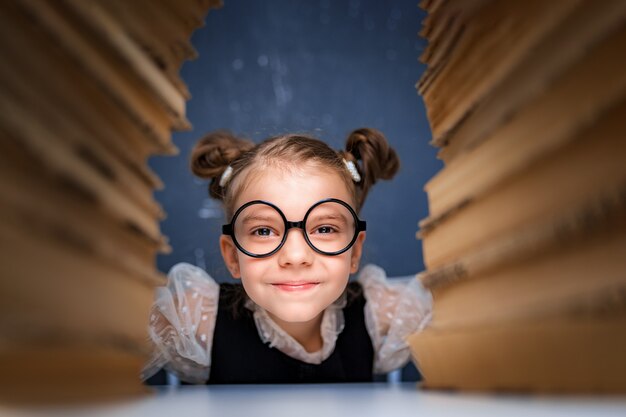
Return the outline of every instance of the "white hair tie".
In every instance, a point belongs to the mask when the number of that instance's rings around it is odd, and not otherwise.
[[[222,174],[219,181],[219,186],[223,188],[226,184],[230,178],[232,174],[233,170],[233,168],[229,165]]]
[[[346,159],[342,159],[353,180],[357,183],[361,181],[361,177],[357,170],[355,163],[352,161],[347,161]]]

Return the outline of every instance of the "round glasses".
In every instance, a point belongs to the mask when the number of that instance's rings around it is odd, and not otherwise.
[[[308,245],[315,251],[321,254],[331,256],[338,255],[348,250],[355,242],[359,233],[366,230],[366,222],[359,219],[350,205],[341,200],[330,198],[318,202],[309,208],[302,221],[293,222],[287,220],[283,213],[278,207],[271,203],[259,200],[251,201],[241,206],[235,213],[230,224],[222,225],[222,233],[231,236],[237,248],[245,254],[255,258],[268,257],[277,252],[285,243],[289,229],[294,228],[300,228]]]

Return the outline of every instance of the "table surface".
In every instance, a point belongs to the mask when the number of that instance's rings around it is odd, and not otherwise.
[[[494,415],[510,417],[523,416],[626,416],[626,396],[579,396],[476,394],[442,391],[418,390],[415,383],[368,383],[363,384],[275,385],[190,386],[167,387],[157,390],[155,394],[131,401],[95,406],[41,410],[10,410],[0,408],[0,415],[29,416],[33,415],[60,416],[172,416],[176,417],[217,416],[327,417],[408,416],[477,416]]]

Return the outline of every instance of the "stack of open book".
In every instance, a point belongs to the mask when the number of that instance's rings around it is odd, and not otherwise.
[[[190,96],[178,74],[181,64],[196,54],[190,43],[191,33],[202,24],[209,8],[220,4],[215,0],[91,0],[22,0],[0,2],[0,136],[0,271],[0,368],[2,372],[0,391],[6,396],[19,394],[33,401],[39,397],[136,393],[142,386],[138,376],[145,358],[148,316],[155,286],[165,282],[155,266],[156,254],[169,248],[158,227],[164,213],[151,194],[162,184],[146,163],[151,154],[176,154],[170,131],[190,128],[185,116],[185,102]]]
[[[433,322],[428,329],[410,338],[412,351],[423,372],[426,386],[474,389],[519,389],[565,391],[626,391],[626,133],[626,2],[619,0],[595,1],[485,0],[454,1],[426,0],[421,4],[429,13],[421,33],[430,42],[422,57],[428,68],[417,86],[427,108],[433,139],[446,166],[425,185],[429,201],[429,217],[421,222],[418,237],[422,239],[427,270],[419,276],[434,295]]]

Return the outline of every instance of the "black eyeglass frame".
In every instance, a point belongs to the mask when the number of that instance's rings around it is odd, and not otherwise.
[[[222,234],[227,235],[231,237],[235,245],[240,251],[248,256],[255,258],[263,258],[271,256],[280,250],[286,241],[288,234],[290,228],[298,228],[302,230],[306,243],[317,253],[328,256],[334,256],[342,254],[351,248],[357,240],[358,236],[361,231],[366,231],[366,221],[360,220],[352,207],[347,203],[341,200],[333,198],[329,198],[318,201],[307,210],[303,220],[295,222],[288,221],[282,211],[275,205],[269,202],[261,200],[254,200],[246,203],[239,208],[234,214],[229,224],[222,225]],[[246,250],[240,245],[235,236],[234,224],[239,214],[246,208],[254,204],[264,204],[269,206],[276,210],[280,215],[285,225],[285,231],[281,241],[275,249],[265,254],[254,254]],[[312,244],[304,227],[310,213],[317,207],[322,204],[330,202],[337,203],[347,208],[352,215],[356,223],[355,233],[350,243],[344,249],[333,252],[326,252],[319,249]]]

